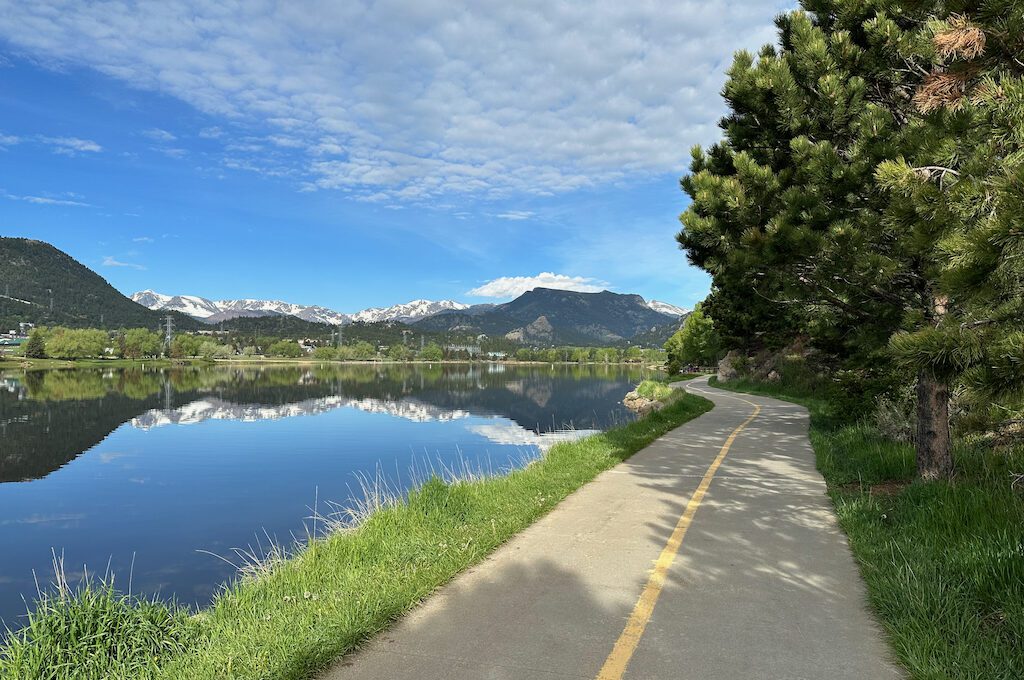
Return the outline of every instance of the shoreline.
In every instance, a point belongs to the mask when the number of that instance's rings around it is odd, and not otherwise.
[[[36,671],[50,677],[51,664],[64,660],[69,666],[103,664],[78,670],[97,677],[186,678],[255,677],[307,678],[312,676],[388,625],[464,569],[479,562],[514,535],[550,511],[565,497],[673,428],[708,411],[712,404],[699,396],[679,393],[661,410],[627,424],[576,441],[556,444],[539,460],[504,475],[447,481],[434,477],[402,498],[371,498],[357,511],[358,524],[332,527],[328,534],[256,568],[255,575],[243,575],[227,585],[211,605],[192,615],[165,605],[149,605],[112,594],[104,600],[101,588],[68,593],[44,607],[32,622],[0,648],[0,674]],[[111,627],[101,638],[72,641],[47,633],[56,621],[74,621],[88,629],[98,617]],[[155,607],[164,626],[142,630],[141,613]]]

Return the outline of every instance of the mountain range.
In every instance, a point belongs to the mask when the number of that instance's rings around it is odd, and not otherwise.
[[[493,326],[494,321],[502,312],[511,310],[508,306],[490,304],[470,305],[450,300],[433,301],[420,299],[388,307],[374,307],[351,313],[345,313],[319,306],[302,305],[276,300],[249,299],[215,300],[193,295],[169,295],[150,290],[143,290],[130,295],[132,300],[152,310],[179,312],[212,324],[236,318],[281,315],[293,316],[311,322],[339,325],[357,322],[369,323],[396,321],[409,324],[441,314],[462,313],[456,320],[472,317],[480,317],[475,324],[454,323],[453,327],[464,325],[474,327]],[[688,312],[684,309],[656,300],[648,302],[637,296],[631,296],[631,301],[649,310],[676,320]],[[431,327],[436,330],[442,330],[446,324],[442,322]],[[503,334],[514,330],[517,324],[512,324]],[[522,309],[523,303],[512,309]],[[523,320],[520,313],[515,319]],[[498,324],[508,326],[508,322]]]
[[[229,300],[214,300],[192,295],[165,295],[149,289],[131,294],[132,300],[152,310],[181,312],[211,324],[240,317],[279,315],[289,315],[311,322],[338,325],[356,322],[371,323],[386,321],[398,321],[409,323],[444,311],[467,309],[469,305],[450,300],[432,301],[420,299],[384,308],[369,308],[353,313],[344,313],[323,307],[294,304],[278,300],[245,299]]]
[[[347,314],[323,307],[260,299],[214,300],[192,295],[166,295],[147,289],[127,298],[91,269],[49,244],[31,239],[0,237],[0,330],[16,328],[19,322],[114,329],[135,327],[158,328],[169,313],[177,330],[201,330],[216,322],[220,329],[254,336],[301,337],[328,337],[334,326],[356,324],[344,336],[386,345],[412,332],[432,341],[469,342],[481,334],[518,344],[538,346],[561,344],[641,344],[645,346],[661,344],[679,325],[687,310],[638,296],[604,291],[595,294],[536,287],[508,303],[470,305],[452,300],[430,301],[421,299],[390,307],[371,308]]]

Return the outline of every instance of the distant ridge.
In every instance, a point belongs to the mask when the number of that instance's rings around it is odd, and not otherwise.
[[[0,330],[11,330],[20,322],[77,327],[136,327],[157,328],[164,315],[134,302],[112,287],[105,279],[64,252],[45,242],[22,238],[0,237]],[[197,328],[199,324],[191,317],[174,313],[176,327],[183,329]]]

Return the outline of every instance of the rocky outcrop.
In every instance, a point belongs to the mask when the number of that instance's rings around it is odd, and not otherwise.
[[[736,362],[741,358],[741,354],[736,349],[728,352],[724,358],[718,362],[718,366],[717,379],[722,382],[726,382],[734,379],[739,375],[736,366]]]

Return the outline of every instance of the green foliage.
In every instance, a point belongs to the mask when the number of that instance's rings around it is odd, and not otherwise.
[[[119,336],[119,353],[122,358],[137,359],[148,357],[157,357],[162,353],[163,339],[160,334],[143,329],[129,329]]]
[[[374,346],[365,341],[358,341],[351,348],[353,359],[362,360],[372,359],[376,356],[377,352]]]
[[[654,380],[644,380],[637,386],[636,391],[639,396],[647,399],[665,402],[674,394],[675,390],[662,382]]]
[[[666,342],[665,346],[668,356],[668,369],[670,373],[679,373],[686,365],[711,366],[718,360],[721,352],[721,341],[714,327],[712,319],[703,313],[702,305],[698,304],[692,313],[688,315],[682,328],[678,331]]]
[[[221,358],[228,358],[234,355],[233,349],[229,345],[219,344],[212,340],[204,340],[200,345],[198,351],[199,356],[209,360]]]
[[[693,200],[678,237],[693,263],[712,274],[714,286],[706,305],[729,348],[758,349],[784,346],[802,335],[847,368],[866,366],[889,352],[918,374],[930,432],[944,429],[944,386],[964,381],[996,398],[1018,398],[1022,347],[1006,340],[1020,330],[1024,303],[1024,239],[1019,224],[1024,202],[1024,134],[1024,73],[1018,39],[1005,31],[1020,24],[1021,3],[857,3],[846,0],[805,0],[804,9],[778,17],[780,46],[736,55],[724,92],[731,113],[721,122],[725,139],[705,152],[697,148],[683,187]],[[921,461],[942,461],[942,437],[918,441]]]
[[[423,348],[419,353],[418,358],[425,361],[443,361],[444,355],[442,347],[436,343],[430,343]]]
[[[57,359],[68,359],[97,358],[106,356],[106,350],[109,344],[109,337],[105,331],[94,329],[72,329],[61,327],[47,329],[46,350],[47,356]]]
[[[201,355],[201,346],[203,342],[202,336],[187,334],[178,334],[172,339],[170,354],[172,358],[187,358],[196,357]]]
[[[292,358],[296,358],[303,356],[304,352],[301,346],[296,342],[289,340],[280,340],[270,345],[267,350],[267,354],[270,356]]]
[[[31,358],[42,359],[47,358],[45,335],[42,329],[36,328],[31,331],[23,349],[23,353],[26,358]]]
[[[394,361],[407,361],[411,359],[413,354],[411,350],[407,346],[397,343],[390,346],[387,353],[388,358]]]
[[[326,346],[322,346],[314,349],[312,355],[314,359],[328,361],[338,359],[338,352],[334,347]]]

